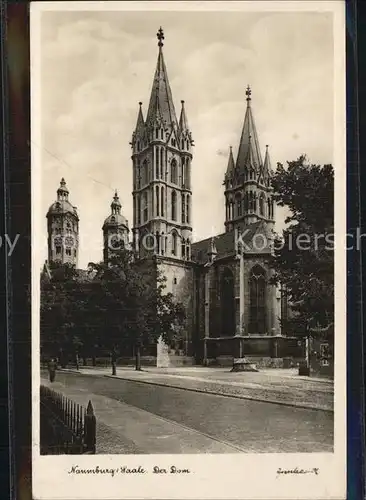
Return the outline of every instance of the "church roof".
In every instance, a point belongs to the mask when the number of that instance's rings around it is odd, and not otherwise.
[[[218,235],[213,238],[217,253],[216,255],[216,259],[222,258],[236,253],[236,244],[235,231],[233,230]],[[210,250],[212,243],[212,237],[210,237],[192,244],[191,249],[192,260],[200,263],[204,263],[208,261],[207,255]],[[242,238],[243,243],[249,244],[257,231],[262,222],[258,220],[258,222],[246,225],[241,228]]]
[[[60,215],[64,214],[69,213],[77,217],[77,210],[69,201],[65,200],[58,200],[53,203],[49,208],[49,209],[47,213],[47,217],[50,215],[55,215],[59,214]]]
[[[236,164],[239,171],[244,171],[245,166],[251,166],[256,169],[260,168],[263,164],[260,149],[258,137],[252,111],[251,102],[251,91],[249,85],[246,92],[247,96],[247,107],[242,131]]]
[[[162,120],[165,126],[170,127],[178,128],[178,124],[176,115],[170,86],[162,49],[163,45],[164,35],[161,27],[157,33],[159,50],[157,64],[151,92],[149,106],[147,114],[146,123],[149,124],[153,123],[157,120]]]

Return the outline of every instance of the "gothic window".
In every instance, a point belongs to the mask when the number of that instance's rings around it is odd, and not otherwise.
[[[178,233],[174,232],[172,234],[172,247],[171,252],[173,255],[177,255],[177,234]]]
[[[147,192],[144,192],[143,197],[143,222],[146,222],[148,219],[148,197]]]
[[[185,196],[183,193],[181,196],[181,222],[184,223],[185,223],[185,218],[186,220],[185,213]]]
[[[161,171],[160,176],[161,179],[165,179],[164,170],[164,149],[162,148],[160,148],[160,167]]]
[[[176,141],[173,137],[171,141],[172,146],[176,147],[174,146],[176,146]]]
[[[164,187],[161,187],[161,214],[160,214],[163,218],[164,216]]]
[[[171,182],[175,184],[177,184],[177,163],[175,159],[173,159],[171,163]]]
[[[156,186],[156,216],[159,216],[159,212],[160,202],[159,192],[160,190],[158,186]]]
[[[61,254],[61,246],[56,246],[56,254]]]
[[[187,239],[186,250],[186,259],[189,260],[190,258],[190,243],[189,239]]]
[[[259,211],[261,216],[264,216],[264,210],[265,202],[264,195],[261,195],[259,199]]]
[[[189,142],[187,139],[186,143],[186,147],[188,151],[189,149]]]
[[[173,221],[175,221],[177,217],[177,196],[175,191],[173,191],[171,195],[171,217]]]
[[[252,268],[250,275],[249,289],[250,293],[250,310],[249,333],[264,334],[266,327],[266,302],[265,304],[266,296],[266,274],[264,269],[261,266],[257,265]]]
[[[141,169],[139,161],[137,162],[136,177],[137,185],[137,189],[140,189],[141,185]]]
[[[66,254],[67,256],[71,256],[71,248],[66,248]]]
[[[141,223],[141,201],[139,196],[137,196],[137,224],[140,225]]]
[[[236,213],[237,217],[240,217],[242,215],[242,211],[241,196],[239,193],[236,197]]]
[[[148,182],[148,166],[146,158],[143,163],[143,185],[147,184]]]
[[[185,241],[186,240],[182,239],[181,248],[181,253],[182,259],[185,259],[186,255],[185,251],[186,247],[185,245]]]
[[[177,278],[173,278],[173,284],[176,285],[177,283]]]
[[[159,178],[160,170],[160,149],[158,146],[156,149],[156,178]]]
[[[110,221],[114,223],[115,221],[115,217],[113,215],[110,220],[112,220]]]
[[[230,336],[235,335],[235,322],[235,300],[234,277],[232,271],[226,267],[221,277],[220,297],[221,301],[221,334],[224,336]]]
[[[74,257],[78,256],[77,255],[77,252],[75,248],[74,250]]]
[[[158,230],[156,233],[156,248],[158,255],[160,252],[160,235]]]
[[[244,176],[246,182],[248,179],[248,169],[246,166],[244,170]]]
[[[185,172],[184,177],[185,187],[189,189],[190,180],[189,177],[189,162],[188,158],[186,158],[185,165]]]
[[[191,196],[187,195],[186,200],[186,223],[189,224],[190,222],[190,197]]]
[[[185,160],[186,159],[182,158],[181,165],[181,183],[182,187],[185,187]]]
[[[165,139],[164,138],[164,132],[162,128],[161,130],[161,140]]]
[[[253,194],[253,209],[255,213],[257,210],[257,195],[255,191]]]
[[[159,137],[159,130],[160,129],[156,128],[155,133],[156,139],[160,138]]]
[[[140,141],[137,141],[137,150],[139,153],[140,149]]]
[[[181,139],[181,149],[184,149],[184,139]]]

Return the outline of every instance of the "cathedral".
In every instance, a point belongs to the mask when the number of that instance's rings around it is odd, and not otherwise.
[[[167,280],[167,291],[172,292],[177,300],[183,303],[187,312],[185,324],[181,326],[182,343],[178,349],[181,356],[189,362],[206,365],[231,363],[233,358],[252,356],[271,366],[288,355],[295,348],[294,339],[281,335],[281,315],[285,311],[279,292],[271,282],[271,245],[275,219],[275,207],[270,179],[272,172],[268,145],[262,153],[255,124],[250,87],[246,91],[246,110],[235,160],[231,146],[227,165],[223,165],[223,186],[225,197],[225,221],[223,232],[200,241],[192,241],[192,205],[194,201],[194,188],[191,181],[191,173],[194,166],[194,140],[190,128],[184,101],[181,101],[179,120],[176,112],[164,57],[164,35],[161,27],[158,33],[158,56],[148,108],[145,115],[140,102],[136,124],[131,140],[133,179],[132,193],[133,205],[133,223],[130,234],[129,223],[123,215],[117,191],[112,201],[110,213],[102,226],[104,246],[103,255],[105,260],[115,245],[122,244],[133,248],[138,256],[138,262],[159,268]],[[48,228],[48,260],[78,264],[78,243],[79,221],[76,208],[69,202],[69,192],[63,178],[57,192],[57,199],[51,206],[47,214]]]

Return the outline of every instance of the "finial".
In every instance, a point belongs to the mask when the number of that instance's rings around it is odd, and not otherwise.
[[[162,27],[160,27],[157,33],[158,42],[158,46],[161,47],[163,46],[164,34]]]
[[[117,188],[116,190],[115,188],[115,193],[114,197],[117,198],[118,198]]]
[[[142,102],[141,101],[138,103],[140,107],[142,106]]]
[[[230,152],[232,152],[232,146],[230,144],[229,149],[230,147]]]
[[[62,176],[60,184],[63,185],[67,184],[66,183],[64,178]]]
[[[245,99],[249,102],[251,99],[251,90],[249,85],[248,84],[246,91],[246,93],[247,99]]]
[[[182,108],[184,105],[185,101],[183,100],[181,100]]]

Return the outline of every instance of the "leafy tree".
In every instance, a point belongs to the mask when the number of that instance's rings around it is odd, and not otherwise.
[[[326,327],[334,321],[334,174],[333,166],[309,164],[305,156],[301,156],[296,161],[288,162],[288,169],[279,164],[271,182],[275,193],[274,197],[279,206],[286,206],[289,210],[289,215],[285,221],[287,225],[281,237],[277,235],[274,242],[274,258],[272,263],[275,271],[274,282],[280,282],[288,297],[296,314],[290,321],[286,328],[294,328],[297,333],[305,334],[313,327]]]

